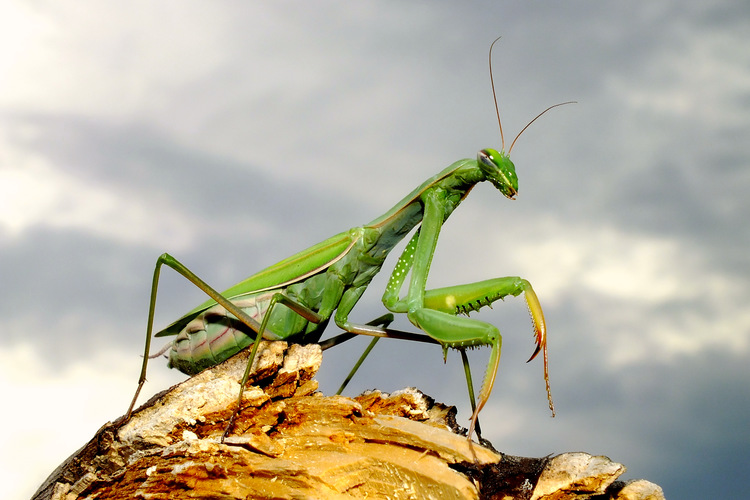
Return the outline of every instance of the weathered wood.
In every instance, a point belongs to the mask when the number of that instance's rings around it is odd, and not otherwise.
[[[387,395],[374,390],[353,399],[319,394],[314,377],[322,358],[320,347],[271,342],[260,345],[241,410],[228,438],[222,443],[220,438],[236,405],[237,390],[247,357],[246,351],[157,395],[137,410],[128,423],[120,419],[102,427],[94,438],[59,467],[38,490],[33,499],[208,498],[486,498],[579,498],[576,487],[584,488],[589,495],[613,491],[604,498],[657,498],[661,497],[616,496],[615,488],[631,493],[636,487],[610,486],[625,468],[604,458],[579,453],[538,459],[504,456],[493,450],[468,441],[455,421],[455,408],[438,404],[414,388]]]

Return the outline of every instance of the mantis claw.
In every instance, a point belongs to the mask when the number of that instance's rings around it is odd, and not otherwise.
[[[541,350],[541,347],[538,343],[534,351],[530,357],[527,361],[527,363],[532,361],[538,354]]]
[[[543,351],[543,366],[545,383],[548,400],[548,404],[554,418],[555,412],[550,386],[548,364],[547,345],[546,324],[541,305],[536,294],[530,284],[527,282],[524,288],[525,296],[529,311],[533,324],[536,343],[536,348],[527,362],[531,361],[538,355],[540,351]]]

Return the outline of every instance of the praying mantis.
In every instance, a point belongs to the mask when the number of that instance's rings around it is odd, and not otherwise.
[[[542,352],[544,376],[549,407],[554,417],[548,370],[546,325],[541,305],[531,284],[521,277],[505,277],[429,290],[425,285],[442,226],[478,182],[489,181],[505,198],[514,199],[518,192],[518,180],[514,165],[509,156],[518,137],[538,118],[561,103],[548,107],[521,130],[505,154],[505,144],[492,74],[492,49],[499,38],[491,44],[489,52],[490,76],[501,138],[501,150],[483,149],[472,159],[459,160],[425,181],[384,214],[365,225],[344,231],[263,270],[223,292],[219,293],[167,252],[157,259],[151,289],[144,355],[136,392],[126,414],[129,418],[145,381],[153,330],[154,311],[161,268],[165,265],[183,276],[208,295],[209,299],[157,333],[155,337],[175,336],[169,348],[169,366],[191,375],[221,362],[253,344],[239,389],[237,408],[224,435],[229,431],[240,407],[243,391],[261,338],[306,343],[318,342],[330,319],[345,333],[325,345],[330,346],[357,335],[398,338],[442,345],[444,357],[449,347],[462,352],[472,406],[468,439],[477,427],[478,415],[489,399],[498,371],[501,348],[501,333],[494,325],[472,318],[468,314],[505,297],[524,294],[531,316],[536,346],[529,362]],[[366,324],[355,324],[348,319],[350,313],[383,265],[390,251],[413,230],[414,232],[394,267],[382,298],[383,304],[392,313]],[[479,398],[475,401],[465,348],[489,346],[491,351]],[[405,314],[410,322],[425,334],[418,334],[388,329],[394,314]],[[405,296],[400,294],[408,278]]]

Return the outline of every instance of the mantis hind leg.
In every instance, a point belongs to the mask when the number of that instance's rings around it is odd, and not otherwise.
[[[344,380],[339,388],[336,393],[336,395],[340,395],[345,389],[360,367],[361,365],[380,339],[380,337],[373,337],[371,341],[356,363],[355,364],[350,372]]]
[[[241,409],[244,392],[260,342],[265,332],[270,318],[274,309],[278,305],[283,305],[287,307],[297,314],[310,321],[317,324],[325,320],[328,316],[321,315],[304,305],[291,299],[282,293],[276,293],[272,297],[267,310],[257,331],[257,335],[253,345],[252,350],[248,358],[246,368],[240,383],[240,388],[238,396],[237,404],[222,435],[221,441],[223,442],[228,435],[234,424],[234,422]]]
[[[458,350],[461,356],[465,374],[470,401],[471,410],[473,416],[476,411],[476,402],[474,389],[470,366],[465,347]],[[475,428],[477,435],[481,438],[481,429],[478,418],[478,415],[475,424]]]
[[[373,339],[358,360],[336,393],[337,395],[341,394],[354,376],[366,358],[381,338],[389,338],[436,344],[440,344],[436,340],[423,335],[388,329],[388,325],[394,320],[394,315],[389,313],[367,323],[366,326],[374,326],[382,329],[382,334],[373,332],[363,333],[346,332],[326,341],[321,343],[321,348],[326,349],[350,339],[357,335],[372,335]]]
[[[183,276],[243,322],[253,329],[257,328],[257,322],[232,303],[171,255],[164,253],[157,260],[153,276],[151,290],[147,323],[146,339],[144,349],[143,361],[136,391],[125,415],[125,420],[129,419],[140,392],[146,380],[146,375],[153,329],[153,322],[161,268],[164,264]]]
[[[204,281],[183,264],[169,254],[164,253],[157,260],[152,281],[143,360],[136,391],[125,415],[125,420],[129,419],[142,388],[146,380],[146,376],[153,330],[153,324],[159,280],[162,266],[166,265],[187,279],[251,329],[259,332],[250,359],[251,364],[258,344],[257,340],[261,338],[264,330],[267,314],[259,328],[258,323],[241,309]],[[321,321],[320,315],[311,310],[290,300],[286,301],[276,298],[296,312],[310,321],[317,323]]]
[[[358,370],[366,358],[375,346],[381,337],[373,337],[373,338],[350,372],[342,383],[335,395],[339,395],[343,392]],[[471,372],[468,358],[464,349],[459,349],[461,355],[466,377],[470,400],[472,415],[476,410],[476,402]],[[387,327],[394,319],[392,314],[386,314],[368,323],[368,325]],[[478,435],[481,436],[481,430],[477,419],[475,428]],[[340,335],[340,337],[347,336],[347,339],[351,338],[356,334],[347,334]]]
[[[335,395],[340,395],[345,389],[374,347],[382,337],[378,336],[374,336],[337,391]],[[459,349],[461,355],[466,377],[470,400],[472,415],[476,410],[476,401],[471,372],[468,358],[464,349]],[[394,332],[391,330],[387,330],[388,325],[394,320],[393,314],[388,313],[366,324],[368,325],[384,327],[387,331]],[[324,349],[332,346],[352,338],[358,334],[348,332],[335,337],[335,343],[332,342],[330,346],[326,345]],[[478,419],[475,428],[478,435],[481,436],[481,430]]]

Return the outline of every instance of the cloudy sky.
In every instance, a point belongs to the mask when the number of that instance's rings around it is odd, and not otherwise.
[[[478,186],[445,225],[431,271],[430,288],[516,274],[532,281],[548,320],[550,368],[557,418],[549,418],[540,362],[524,363],[534,346],[524,301],[512,298],[477,316],[498,326],[504,334],[502,370],[481,420],[485,435],[503,452],[528,456],[583,450],[627,464],[627,478],[646,478],[661,485],[669,498],[736,498],[745,493],[750,454],[750,263],[747,221],[750,216],[750,9],[743,0],[637,2],[590,2],[322,2],[4,2],[0,8],[0,312],[0,390],[11,406],[2,411],[0,478],[11,498],[27,498],[53,469],[106,422],[124,413],[137,381],[153,264],[167,250],[220,290],[266,266],[338,232],[373,220],[426,178],[485,147],[501,148],[486,66],[491,40],[503,36],[495,51],[495,80],[506,137],[511,138],[544,107],[572,99],[579,103],[551,111],[525,132],[512,151],[520,182],[519,198],[511,203],[489,185]],[[382,341],[351,386],[350,395],[372,386],[388,391],[414,385],[443,402],[457,405],[464,423],[470,415],[459,357],[453,352],[444,366],[439,348]],[[163,327],[204,299],[200,292],[173,273],[164,272],[156,323]],[[359,339],[327,352],[319,378],[323,392],[333,393],[366,341]],[[351,320],[365,322],[385,312],[380,299],[388,273],[384,270],[356,307]],[[144,398],[183,378],[159,361],[152,363]],[[475,373],[481,377],[488,349],[472,351]]]

